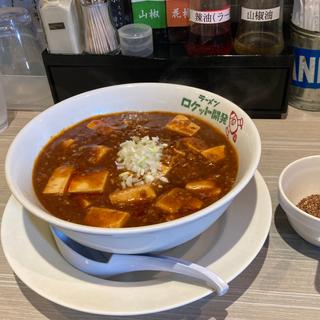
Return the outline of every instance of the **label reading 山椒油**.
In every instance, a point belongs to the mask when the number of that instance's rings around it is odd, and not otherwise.
[[[257,22],[266,22],[271,21],[278,20],[280,16],[280,7],[271,8],[267,9],[253,9],[242,7],[241,10],[241,19],[246,21]]]

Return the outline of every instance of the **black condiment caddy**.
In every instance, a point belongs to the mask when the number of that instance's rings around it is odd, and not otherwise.
[[[186,56],[183,44],[169,44],[162,42],[155,46],[154,56],[150,58],[142,58],[117,55],[67,55],[51,54],[44,50],[42,55],[53,98],[56,103],[72,96],[89,90],[112,85],[136,82],[162,82],[189,85],[210,91],[226,97],[241,107],[253,118],[283,118],[287,114],[289,85],[291,77],[292,56],[287,48],[281,55],[273,56],[248,56],[232,55],[193,58]],[[285,28],[286,43],[288,43],[288,33]]]

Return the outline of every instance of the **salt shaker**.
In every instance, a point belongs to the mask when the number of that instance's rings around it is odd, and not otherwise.
[[[119,44],[118,33],[113,23],[110,12],[110,6],[108,0],[81,0],[81,5],[83,17],[85,41],[85,52],[93,54],[114,54],[119,52]]]

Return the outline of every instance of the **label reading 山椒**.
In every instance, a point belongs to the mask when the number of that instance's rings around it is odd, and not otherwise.
[[[131,0],[132,9],[133,17],[133,23],[139,23],[146,24],[156,29],[162,28],[166,28],[166,11],[165,0]]]

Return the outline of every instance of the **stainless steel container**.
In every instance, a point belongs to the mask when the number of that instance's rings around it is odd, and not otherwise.
[[[292,45],[294,60],[292,79],[289,98],[289,104],[297,108],[312,111],[320,111],[320,32],[311,31],[303,29],[292,24],[291,27],[291,31]]]

